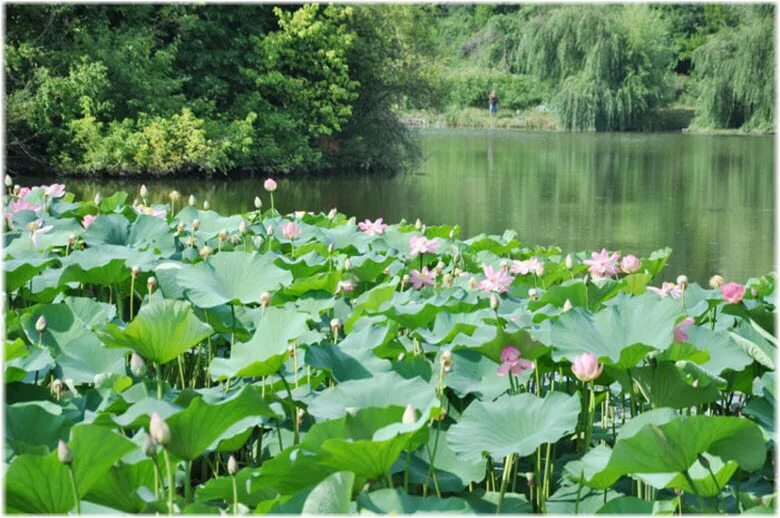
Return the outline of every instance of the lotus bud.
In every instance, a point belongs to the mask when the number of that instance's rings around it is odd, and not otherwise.
[[[446,350],[442,352],[440,358],[440,362],[445,372],[449,372],[451,368],[452,364],[452,354],[450,350]]]
[[[599,363],[597,357],[593,354],[588,352],[578,355],[572,365],[572,371],[578,379],[584,382],[589,382],[594,380],[600,376],[603,370],[603,365]]]
[[[147,370],[146,365],[143,359],[140,355],[135,352],[132,352],[130,360],[130,369],[132,374],[137,377],[141,377],[145,374]]]
[[[237,462],[234,456],[232,455],[231,455],[228,460],[227,465],[227,470],[229,475],[233,477],[234,476],[235,476],[238,471],[238,467]]]
[[[416,415],[415,410],[413,405],[407,404],[403,413],[402,420],[402,424],[408,425],[416,423]]]
[[[573,306],[572,305],[571,301],[568,299],[565,300],[562,310],[564,312],[566,312],[572,309]]]
[[[43,333],[46,330],[47,326],[47,321],[46,319],[42,314],[37,320],[35,324],[35,328],[39,333]]]
[[[327,219],[332,221],[335,217],[337,214],[337,210],[336,208],[332,208],[327,215]]]
[[[333,253],[334,247],[333,243],[330,243],[327,248],[328,252],[329,255]]]
[[[6,174],[5,177],[4,182],[6,187],[10,187],[13,185],[13,181],[11,177],[11,176]]]
[[[424,224],[423,224],[420,229],[420,230],[424,235],[427,229],[427,226]]]
[[[76,235],[71,233],[71,234],[68,235],[67,240],[67,244],[69,247],[73,247],[75,245],[76,241]]]
[[[54,379],[51,383],[50,388],[57,398],[59,400],[60,397],[64,389],[64,383],[59,379]]]
[[[499,304],[499,300],[498,296],[494,293],[492,293],[490,299],[490,305],[491,309],[495,310],[497,309]]]
[[[204,200],[203,205],[203,210],[208,211],[210,207],[208,200]]]
[[[758,292],[757,288],[753,287],[751,287],[751,294],[754,298],[758,296]]]
[[[305,416],[305,412],[302,408],[298,408],[296,412],[296,422],[299,428],[303,425],[304,420]]]
[[[274,227],[273,225],[269,225],[267,229],[267,233],[270,237],[271,236],[274,234]]]
[[[94,203],[97,205],[99,205],[102,203],[103,199],[103,198],[100,192],[99,192],[95,195],[94,199]]]
[[[193,232],[198,231],[200,226],[200,222],[199,219],[194,219],[192,222],[192,228]]]
[[[539,299],[539,293],[537,289],[533,288],[532,288],[528,290],[528,295],[531,300],[536,301]]]
[[[257,210],[261,209],[262,205],[262,200],[258,197],[260,196],[256,196],[254,200],[254,205]]]
[[[337,318],[333,318],[330,322],[330,326],[332,330],[333,330],[335,334],[342,326],[342,324],[341,320]]]
[[[478,286],[478,282],[476,278],[472,276],[469,280],[468,283],[468,287],[473,290],[474,288],[475,290]]]
[[[565,259],[565,265],[567,269],[571,270],[573,267],[573,258],[571,254],[567,254],[566,258]]]
[[[535,485],[535,476],[534,472],[526,472],[525,475],[527,481],[530,487]]]
[[[195,247],[197,243],[196,239],[194,237],[190,236],[186,238],[185,243],[188,247]]]
[[[720,287],[725,283],[725,279],[721,276],[719,275],[715,275],[710,278],[709,282],[709,286],[714,289],[716,289]]]
[[[698,388],[699,386],[699,379],[695,379],[692,383],[692,385],[694,388]]]
[[[453,271],[453,277],[458,277],[462,275],[463,273],[462,269],[458,268],[455,268]]]
[[[407,274],[404,274],[401,280],[401,282],[402,288],[409,284],[410,278],[411,277]]]
[[[188,202],[189,206],[194,206],[196,202],[196,199],[194,195],[192,194],[191,194],[188,199]]]
[[[351,407],[345,407],[345,412],[350,415],[353,416],[358,412],[358,408],[353,406],[349,406]]]
[[[403,361],[405,357],[405,353],[404,352],[400,352],[396,360],[400,362]]]
[[[266,179],[263,185],[266,191],[269,192],[274,192],[277,188],[277,184],[274,180],[269,178],[270,179]]]
[[[239,222],[238,229],[239,233],[243,235],[246,234],[247,230],[247,225],[246,221],[243,219]]]
[[[139,266],[138,265],[134,265],[131,269],[131,275],[133,278],[137,278],[141,271]]]
[[[145,455],[149,457],[153,457],[156,453],[156,445],[154,441],[151,436],[147,435],[145,441],[143,450],[144,450]]]
[[[140,203],[140,201],[136,198],[133,199],[132,205],[133,207],[137,207]]]
[[[152,290],[157,284],[156,278],[152,276],[147,279],[147,286],[149,290]]]
[[[417,230],[421,230],[422,226],[422,223],[420,219],[418,218],[415,223],[415,229]]]
[[[269,292],[265,291],[263,292],[262,292],[259,298],[261,306],[264,308],[267,307],[270,302],[271,298]]]
[[[148,195],[148,190],[145,184],[141,184],[143,185],[140,187],[139,193],[142,199],[145,199]]]
[[[14,185],[13,192],[14,195],[18,195],[19,194],[21,190],[21,186],[19,184],[15,184],[17,185]]]
[[[234,234],[230,236],[230,240],[231,244],[235,247],[236,246],[240,243],[240,238],[238,235]]]
[[[442,278],[442,285],[445,287],[451,287],[453,282],[453,278],[451,274],[447,273],[449,274],[445,274]]]
[[[391,275],[390,274],[390,269],[391,268],[387,267],[383,270],[383,274],[387,276]]]
[[[183,223],[178,223],[175,232],[177,236],[183,234],[185,230],[185,227]]]
[[[449,232],[449,239],[453,241],[455,236],[454,229]]]
[[[181,194],[176,190],[172,190],[169,194],[169,199],[174,203],[175,203],[181,198]]]
[[[149,427],[149,434],[156,444],[163,445],[163,446],[169,443],[171,438],[170,430],[165,420],[164,421],[156,411],[151,416]]]
[[[508,273],[509,271],[510,266],[508,261],[504,260],[503,259],[500,263],[500,267],[503,271]]]
[[[688,284],[688,280],[687,276],[683,275],[679,275],[676,280],[676,284],[680,286],[680,288],[684,290],[687,288]]]
[[[72,452],[68,446],[63,440],[59,440],[57,450],[57,455],[60,462],[65,465],[70,465],[73,460]]]
[[[710,470],[710,464],[706,457],[700,453],[699,455],[698,453],[698,460],[701,465],[706,469]]]
[[[437,275],[440,275],[442,273],[444,266],[445,268],[445,263],[442,261],[438,261],[434,269],[436,271]]]
[[[347,271],[351,270],[351,260],[348,258],[347,257],[344,261],[344,270]]]
[[[218,239],[223,242],[227,240],[228,234],[228,233],[226,229],[221,229],[218,233]]]
[[[252,238],[252,242],[254,246],[254,247],[259,249],[263,242],[263,238],[260,236],[255,236]]]

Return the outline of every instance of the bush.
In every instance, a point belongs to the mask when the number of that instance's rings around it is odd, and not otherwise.
[[[540,82],[529,76],[512,74],[507,72],[481,69],[467,69],[456,73],[447,80],[448,103],[450,106],[465,107],[478,107],[487,109],[489,92],[495,89],[499,97],[499,104],[501,108],[513,110],[521,110],[539,104],[545,95],[544,90]]]

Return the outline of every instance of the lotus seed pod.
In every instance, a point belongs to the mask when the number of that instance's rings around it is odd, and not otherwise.
[[[422,223],[420,219],[418,217],[415,222],[415,228],[416,230],[420,230],[422,227]]]
[[[239,223],[238,228],[239,233],[243,235],[244,234],[246,234],[247,230],[247,225],[246,221],[242,219]]]
[[[206,245],[205,245],[199,249],[199,254],[202,259],[205,260],[212,254],[213,250],[212,248]]]
[[[237,462],[234,456],[232,455],[231,455],[228,460],[227,465],[227,470],[229,475],[231,476],[235,476],[238,471],[238,467]]]
[[[567,254],[566,258],[565,259],[565,264],[566,268],[570,270],[571,269],[573,268],[573,258],[571,254]]]
[[[271,298],[270,294],[266,291],[261,293],[259,300],[262,307],[267,307],[270,302]]]
[[[99,192],[95,195],[94,199],[94,203],[97,205],[99,205],[102,203],[103,199],[103,198],[100,192]]]
[[[138,265],[134,265],[131,269],[131,275],[133,278],[137,278],[141,271],[139,266]]]
[[[509,268],[510,266],[508,261],[504,260],[503,259],[500,263],[500,268],[505,272],[509,272]]]
[[[255,208],[259,210],[262,206],[262,200],[258,197],[260,196],[256,196],[254,200],[254,204]]]
[[[151,417],[149,427],[149,434],[156,444],[163,445],[163,446],[169,443],[171,438],[170,430],[165,420],[161,418],[157,412],[154,412]]]
[[[142,184],[139,191],[140,196],[144,199],[146,198],[148,194],[148,190],[145,184]]]
[[[169,194],[169,199],[173,202],[177,202],[180,198],[181,197],[180,193],[176,190],[172,190]]]
[[[451,287],[453,282],[453,278],[451,274],[447,273],[449,274],[445,274],[442,278],[442,285],[445,287]]]
[[[683,290],[687,288],[688,284],[688,280],[687,276],[683,275],[679,275],[676,280],[676,284],[680,286]]]
[[[228,234],[227,230],[225,229],[221,229],[218,233],[218,239],[223,242],[227,240]]]
[[[203,210],[204,210],[208,211],[210,207],[208,200],[204,200],[203,205]]]
[[[535,476],[534,472],[527,472],[525,473],[526,479],[529,485],[533,486],[535,482]]]
[[[336,318],[333,318],[330,323],[330,326],[332,330],[336,331],[342,327],[342,323],[340,319]]]
[[[146,365],[143,359],[140,355],[135,352],[131,353],[130,365],[130,369],[132,374],[137,377],[141,377],[146,373],[147,369]]]
[[[18,195],[19,194],[21,190],[21,186],[19,184],[15,184],[17,185],[14,185],[13,192],[14,195]]]
[[[193,232],[198,231],[200,226],[200,222],[199,219],[194,219],[192,222],[192,228]]]
[[[563,312],[566,312],[572,309],[573,306],[572,305],[571,301],[568,299],[565,300],[563,307]]]
[[[185,228],[183,223],[178,223],[176,229],[176,235],[182,235],[184,232]]]
[[[35,326],[35,329],[40,333],[44,332],[46,330],[47,326],[47,322],[46,318],[42,315],[37,319]]]
[[[709,286],[714,289],[716,289],[723,285],[725,283],[725,279],[721,276],[719,275],[715,275],[710,278],[709,282]]]
[[[474,289],[476,289],[478,285],[478,282],[476,278],[472,276],[469,280],[468,283],[468,287],[473,290]]]
[[[329,212],[327,216],[328,219],[332,221],[335,217],[337,214],[337,210],[336,208],[332,208]]]
[[[192,194],[191,194],[188,199],[188,203],[190,206],[194,206],[196,202],[196,199],[194,195]]]
[[[69,465],[72,463],[73,459],[72,453],[70,449],[67,444],[63,441],[59,439],[57,450],[57,455],[59,460],[62,464]]]
[[[240,243],[240,237],[236,234],[232,235],[231,234],[230,240],[231,244],[235,247],[236,246]]]
[[[146,435],[146,437],[143,450],[144,450],[145,455],[149,457],[153,457],[156,453],[156,445],[154,441],[150,435]]]
[[[75,234],[69,234],[67,238],[67,245],[71,247],[75,245],[77,239]]]
[[[6,174],[4,179],[5,185],[6,187],[10,187],[13,185],[13,181],[11,177],[11,176]]]
[[[157,282],[155,277],[152,276],[147,279],[147,286],[150,290],[154,288],[156,286]]]
[[[416,423],[416,415],[415,410],[413,405],[407,404],[403,413],[402,419],[402,423],[407,425]]]
[[[531,300],[535,301],[539,299],[539,293],[537,289],[533,288],[532,288],[528,290],[528,295]]]
[[[491,309],[496,310],[499,304],[499,300],[498,296],[494,293],[492,293],[490,299],[490,305]]]

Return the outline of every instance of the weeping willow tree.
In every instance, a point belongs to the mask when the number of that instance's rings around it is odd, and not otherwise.
[[[773,131],[775,124],[775,62],[774,5],[761,5],[757,6],[740,6],[740,23],[733,27],[726,27],[713,35],[693,53],[693,62],[697,84],[696,108],[697,112],[696,124],[703,127],[718,128],[739,128],[749,131]]]
[[[566,130],[608,130],[651,129],[654,124],[656,111],[672,90],[670,68],[673,61],[673,55],[664,20],[646,5],[620,6],[561,6],[541,9],[528,21],[525,34],[515,55],[517,68],[533,75],[548,85],[551,91],[557,92],[552,101],[559,114],[560,123]]]

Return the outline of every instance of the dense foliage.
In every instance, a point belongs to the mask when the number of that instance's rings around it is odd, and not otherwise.
[[[123,191],[93,201],[75,200],[62,184],[17,189],[4,200],[5,222],[5,511],[17,513],[412,513],[417,512],[678,514],[697,512],[774,512],[776,277],[772,274],[740,284],[713,277],[710,288],[680,279],[652,287],[672,251],[664,248],[643,259],[614,252],[566,254],[558,249],[522,245],[514,231],[459,240],[457,227],[353,221],[343,214],[281,213],[273,206],[274,181],[266,181],[265,210],[226,215],[185,204],[181,194],[140,191],[135,205]]]

